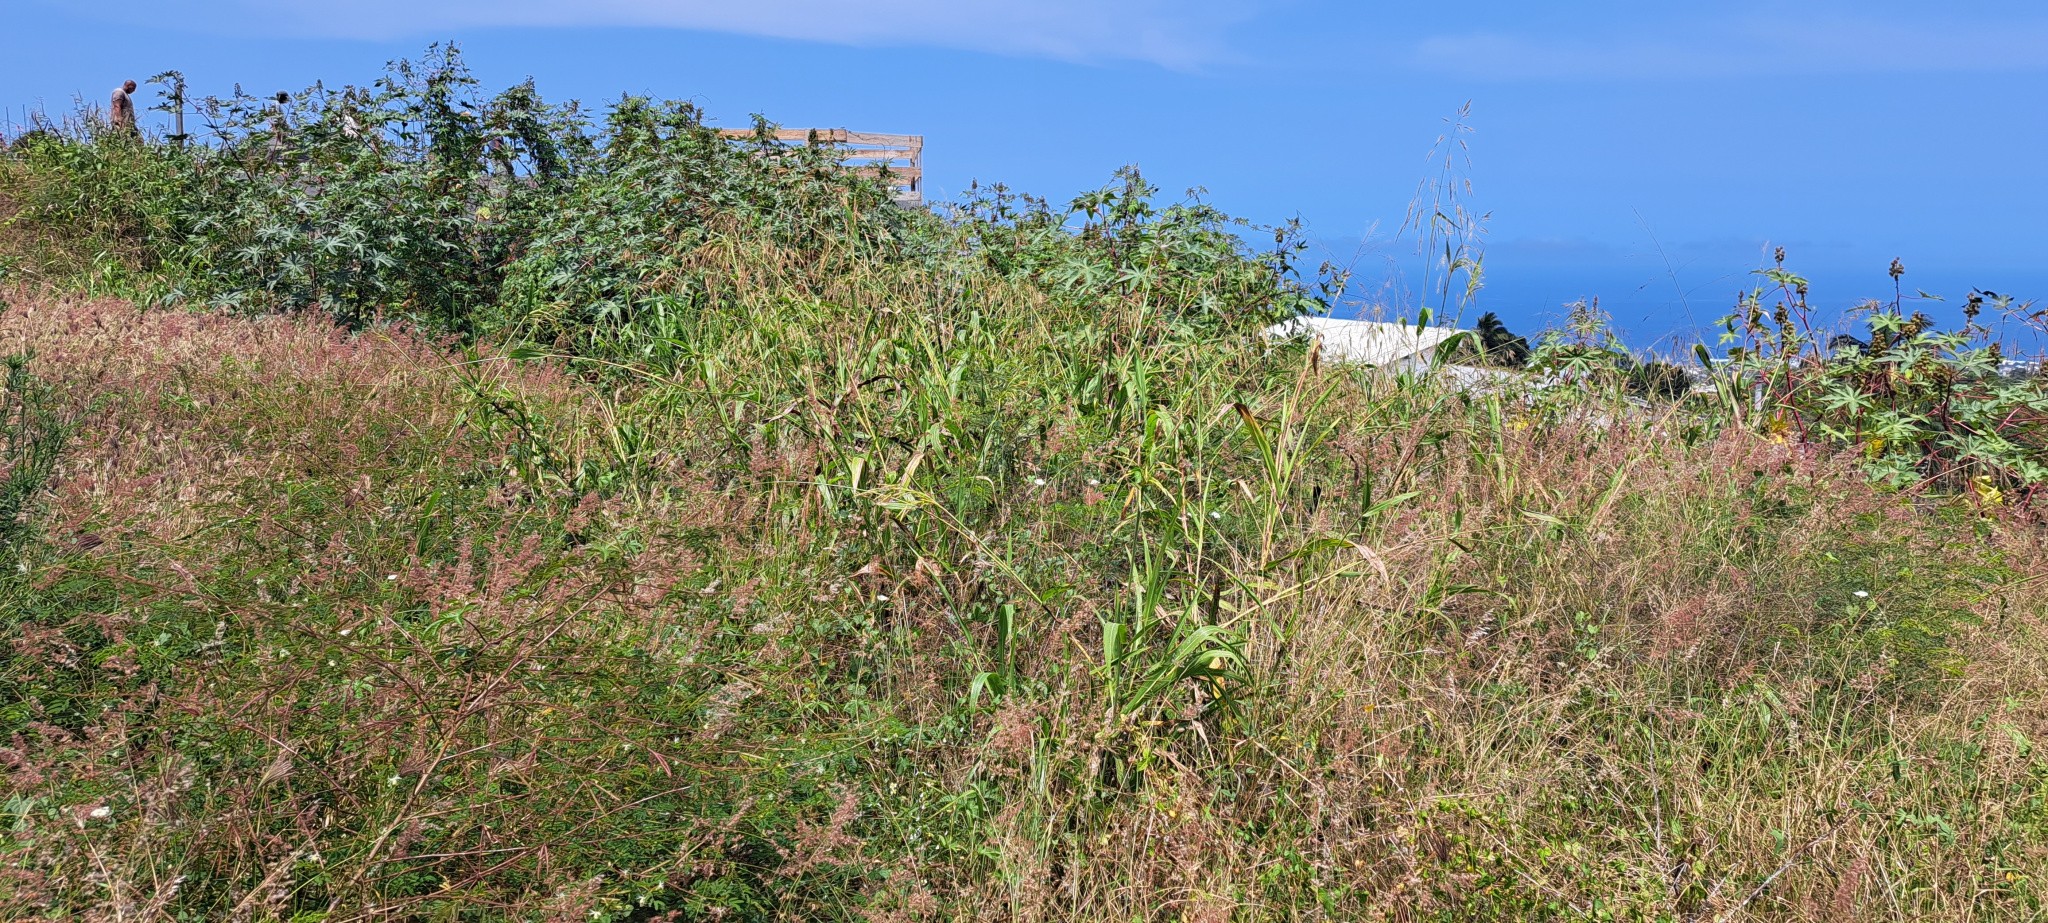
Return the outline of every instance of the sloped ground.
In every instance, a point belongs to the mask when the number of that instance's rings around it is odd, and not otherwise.
[[[1052,420],[1016,481],[974,498],[995,510],[955,557],[921,530],[930,500],[850,485],[823,461],[855,439],[850,424],[760,447],[736,474],[704,405],[628,424],[623,414],[661,395],[606,393],[545,363],[456,351],[387,328],[346,334],[319,317],[247,319],[16,294],[0,321],[0,353],[29,352],[81,424],[17,571],[0,588],[10,657],[0,683],[7,777],[4,915],[110,920],[881,919],[2022,919],[2039,914],[2048,850],[2048,662],[2040,640],[2048,566],[2040,525],[2002,511],[1871,489],[1846,463],[1739,434],[1686,442],[1669,430],[1512,419],[1332,371],[1245,395],[1245,413],[1328,471],[1309,496],[1216,445],[1143,471],[1162,492],[1217,478],[1246,499],[1213,518],[1244,536],[1207,553],[1200,579],[1143,592],[1145,562],[1093,553],[1143,511],[1154,488],[1124,480],[1136,435]],[[1103,661],[1105,625],[1145,602],[1241,632],[1243,663]],[[1315,445],[1283,422],[1314,388],[1332,429]],[[1071,578],[1038,600],[1009,582],[1032,564]],[[880,389],[844,397],[845,413],[889,414]],[[631,477],[595,477],[632,458]]]

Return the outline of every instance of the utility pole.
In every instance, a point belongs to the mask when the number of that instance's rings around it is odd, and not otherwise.
[[[270,158],[273,163],[281,162],[287,145],[288,122],[287,107],[290,101],[290,94],[281,90],[275,97],[276,106],[272,120],[272,137],[270,143]]]
[[[173,135],[174,142],[181,147],[185,144],[186,138],[184,121],[186,84],[182,74],[178,74],[173,79],[173,124],[174,128]]]
[[[186,80],[180,71],[170,70],[151,77],[148,83],[166,88],[160,94],[164,101],[150,108],[155,111],[167,112],[172,118],[172,132],[166,137],[175,145],[183,147],[187,141],[185,126],[186,91]]]

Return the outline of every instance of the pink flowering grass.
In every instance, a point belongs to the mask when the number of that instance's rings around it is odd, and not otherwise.
[[[618,891],[739,874],[727,853],[755,840],[746,826],[722,827],[750,784],[744,739],[699,752],[697,702],[718,683],[717,650],[717,602],[686,590],[706,582],[707,547],[670,539],[682,523],[702,533],[734,528],[723,505],[685,495],[634,505],[551,495],[511,478],[502,435],[464,395],[488,388],[574,422],[582,390],[555,374],[455,355],[396,330],[346,334],[316,316],[254,320],[140,310],[108,301],[31,300],[0,316],[0,349],[34,351],[36,368],[75,397],[86,421],[49,502],[55,539],[18,595],[8,687],[24,693],[5,754],[12,792],[32,805],[15,837],[8,907],[89,907],[91,919],[151,919],[184,907],[254,919],[307,911],[410,916],[453,905],[543,908],[563,885],[607,874],[620,850],[645,858],[629,882],[608,884],[593,907],[618,905]],[[105,540],[81,554],[67,537],[89,532]],[[773,812],[802,813],[803,799],[783,793]],[[822,824],[844,797],[819,790]]]

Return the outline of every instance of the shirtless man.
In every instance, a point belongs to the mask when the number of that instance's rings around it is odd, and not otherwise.
[[[110,119],[112,127],[117,131],[133,136],[139,134],[132,95],[137,88],[137,83],[131,79],[112,92],[110,104]]]

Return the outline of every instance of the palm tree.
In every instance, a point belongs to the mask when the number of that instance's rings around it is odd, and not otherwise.
[[[1476,328],[1485,360],[1490,364],[1507,367],[1524,367],[1532,354],[1526,339],[1510,332],[1494,312],[1486,312],[1477,321]]]

